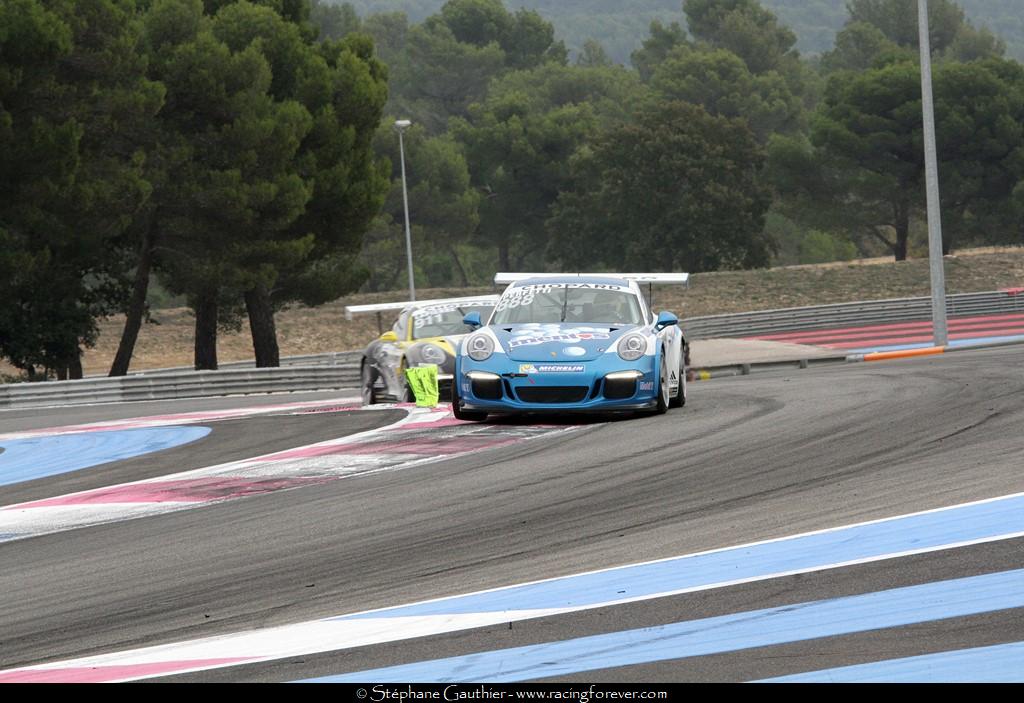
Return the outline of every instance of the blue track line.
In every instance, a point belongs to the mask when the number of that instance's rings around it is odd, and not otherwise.
[[[1024,641],[1006,644],[938,653],[803,673],[763,680],[768,683],[821,683],[836,682],[859,683],[1024,683]]]
[[[1024,533],[1024,494],[1005,498],[773,541],[561,578],[335,618],[340,619],[394,617],[557,608],[580,608],[770,577],[774,575],[818,570],[852,562],[889,558],[904,553],[951,547],[960,543],[999,539]]]
[[[35,437],[2,441],[4,451],[0,455],[0,486],[13,484],[75,471],[98,465],[151,453],[193,442],[208,435],[211,428],[192,426],[177,426],[91,432]]]
[[[1024,335],[1016,335],[1012,336],[1003,336],[987,337],[964,339],[954,340],[948,343],[947,347],[968,347],[977,345],[1012,342],[1024,342]]]
[[[1012,336],[1002,336],[969,338],[950,341],[946,346],[950,348],[967,347],[978,345],[1014,342],[1024,342],[1024,335],[1014,335]],[[900,351],[922,348],[927,348],[935,345],[931,342],[909,344],[878,346],[872,346],[855,349],[841,350],[845,353],[852,354],[859,354],[877,352]]]
[[[511,682],[563,676],[575,673],[721,653],[902,626],[1015,608],[1024,608],[1024,570],[1014,570],[820,601],[816,601],[594,636],[310,679],[305,682]]]

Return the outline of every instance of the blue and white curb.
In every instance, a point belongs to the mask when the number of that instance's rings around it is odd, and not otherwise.
[[[309,682],[353,683],[366,682],[419,682],[442,683],[465,681],[512,682],[558,677],[583,672],[737,651],[966,616],[1024,606],[1024,569],[839,598],[784,606],[646,628],[474,654],[305,680]]]
[[[1004,644],[951,651],[802,673],[762,680],[765,683],[1024,683],[1024,641]]]
[[[77,672],[88,671],[93,680],[129,680],[355,648],[652,599],[914,555],[1024,536],[1024,493],[705,552],[479,592],[277,627],[93,656],[0,672],[0,680],[23,680],[29,676],[51,680],[81,680]],[[1024,579],[1018,571],[971,583],[994,589],[991,603],[998,607],[1018,607],[1018,593],[1024,597]],[[942,602],[936,602],[926,617],[954,617],[975,608],[989,607],[973,602],[943,610]],[[934,586],[937,593],[947,594],[949,583]],[[865,604],[873,599],[868,595],[852,597]],[[910,601],[932,591],[913,591]]]

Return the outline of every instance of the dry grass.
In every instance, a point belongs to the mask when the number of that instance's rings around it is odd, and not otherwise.
[[[656,292],[656,308],[672,310],[684,317],[864,300],[928,295],[928,260],[920,259],[897,263],[884,259],[808,266],[795,266],[764,270],[694,274],[688,292],[668,288]],[[361,348],[377,334],[374,315],[365,315],[348,322],[344,317],[344,305],[392,301],[405,296],[399,293],[355,295],[317,308],[297,307],[283,311],[277,318],[281,355],[309,354]],[[952,293],[976,292],[1024,286],[1024,248],[989,249],[965,251],[946,258],[947,292]],[[153,312],[158,323],[143,326],[132,365],[133,370],[191,365],[194,319],[187,309],[177,308]],[[86,374],[106,373],[116,349],[124,319],[116,317],[102,323],[97,347],[87,351],[83,360]],[[222,362],[252,358],[251,342],[246,324],[240,332],[219,334],[218,353]],[[421,299],[493,292],[488,289],[437,289],[417,291]]]
[[[877,299],[925,296],[930,292],[928,259],[917,259],[896,263],[889,259],[859,261],[823,265],[782,267],[768,270],[698,274],[692,277],[690,290],[685,295],[665,296],[661,298],[669,309],[680,311],[686,316],[695,316]],[[946,293],[968,293],[1024,286],[1024,248],[990,249],[960,252],[945,258]]]

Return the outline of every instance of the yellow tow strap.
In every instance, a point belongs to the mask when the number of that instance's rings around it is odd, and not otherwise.
[[[408,383],[413,392],[418,407],[434,407],[438,404],[439,396],[438,382],[437,378],[438,366],[434,364],[430,364],[409,368],[405,370]]]

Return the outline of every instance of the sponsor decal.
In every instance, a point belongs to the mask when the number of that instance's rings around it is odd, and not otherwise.
[[[532,364],[521,364],[519,367],[519,374],[531,374],[538,373],[537,368]]]
[[[653,391],[654,387],[653,381],[649,381],[647,382],[643,382],[639,383],[639,391]]]
[[[582,364],[542,364],[536,367],[537,372],[542,373],[576,373],[583,372],[586,367]]]
[[[585,341],[599,339],[609,339],[609,334],[602,332],[574,332],[572,333],[564,332],[553,334],[544,334],[533,336],[525,336],[513,339],[509,343],[509,348],[512,349],[521,346],[537,345],[552,342],[572,342]]]
[[[574,289],[590,289],[629,292],[629,288],[610,284],[579,283],[559,284],[544,283],[513,287],[509,289],[503,294],[496,307],[499,312],[511,308],[531,304],[536,295],[549,294],[553,291],[567,288]]]
[[[629,288],[612,284],[584,283],[540,283],[521,286],[517,286],[509,290],[507,294],[512,294],[518,291],[549,292],[554,289],[561,289],[565,288],[574,289],[589,289],[604,290],[625,291]]]
[[[586,351],[583,347],[575,346],[571,346],[563,348],[563,353],[567,356],[572,357],[576,357],[585,355]],[[605,350],[599,347],[598,352],[602,352]]]

